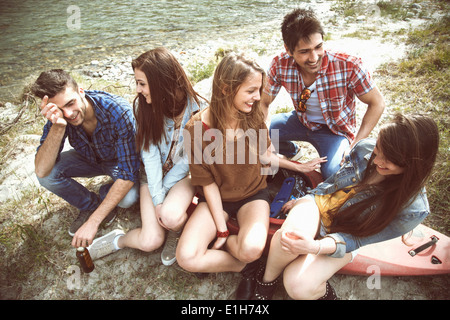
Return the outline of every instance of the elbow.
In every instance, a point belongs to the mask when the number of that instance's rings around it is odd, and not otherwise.
[[[383,113],[386,107],[386,104],[384,98],[380,92],[379,95],[379,96],[376,102],[377,102],[376,104],[378,108],[377,109],[379,110],[380,116]]]
[[[380,104],[379,111],[380,109],[380,113],[381,115],[384,111],[386,107],[386,105],[384,100],[383,98]]]
[[[48,176],[51,172],[53,168],[52,166],[49,170],[49,168],[42,165],[43,163],[42,159],[39,157],[39,153],[37,153],[34,160],[35,172],[37,178],[42,179]]]
[[[46,177],[51,173],[45,170],[43,170],[37,167],[35,167],[35,173],[37,177],[37,178],[42,179]]]

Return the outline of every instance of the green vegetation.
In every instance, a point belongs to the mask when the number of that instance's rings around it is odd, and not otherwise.
[[[415,112],[428,114],[435,119],[440,130],[440,151],[434,171],[427,187],[432,214],[426,219],[425,223],[442,232],[448,234],[450,227],[450,218],[447,211],[450,206],[450,164],[449,160],[450,150],[450,72],[449,68],[450,62],[450,17],[443,17],[440,21],[430,23],[427,27],[411,31],[408,35],[407,43],[413,47],[409,52],[407,57],[397,64],[386,64],[379,72],[382,77],[378,82],[382,91],[390,101],[391,110],[407,113]]]

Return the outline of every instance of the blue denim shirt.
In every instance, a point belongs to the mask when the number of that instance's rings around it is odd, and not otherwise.
[[[190,119],[193,113],[200,110],[200,106],[191,97],[188,101],[180,127],[180,133],[177,140],[174,144],[175,152],[175,156],[173,160],[174,165],[167,174],[163,177],[162,167],[168,157],[172,141],[175,133],[174,126],[174,121],[166,117],[165,136],[159,144],[150,144],[148,151],[141,149],[141,155],[148,181],[148,186],[153,202],[155,206],[163,202],[168,191],[179,181],[188,175],[189,171],[188,155],[184,152],[183,141],[183,130],[186,124]]]
[[[336,241],[337,247],[336,251],[329,256],[338,258],[343,257],[345,253],[353,251],[362,246],[395,238],[403,235],[414,229],[418,225],[422,222],[429,213],[429,205],[425,189],[422,189],[418,195],[411,199],[409,203],[386,228],[374,235],[363,238],[344,233],[335,233],[325,235],[333,238]],[[350,153],[342,167],[333,175],[309,192],[313,194],[322,195],[330,194],[347,187],[358,184],[362,179],[371,155],[377,141],[373,139],[364,139],[357,143]],[[350,206],[372,195],[370,191],[358,194],[344,203],[343,207]],[[374,207],[366,209],[362,214],[374,209]]]

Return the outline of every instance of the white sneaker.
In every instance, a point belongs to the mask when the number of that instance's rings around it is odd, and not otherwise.
[[[116,229],[105,235],[99,238],[95,239],[91,245],[87,248],[91,256],[91,260],[95,260],[115,252],[119,250],[114,246],[114,241],[117,236],[121,236],[125,234],[122,230]]]
[[[169,266],[176,262],[176,249],[180,234],[180,233],[175,232],[173,231],[169,231],[167,235],[167,236],[163,250],[161,253],[161,260],[164,265]]]

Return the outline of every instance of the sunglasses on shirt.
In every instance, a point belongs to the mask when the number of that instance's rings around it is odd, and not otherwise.
[[[306,109],[306,104],[307,100],[311,97],[311,94],[315,91],[308,88],[304,88],[301,93],[300,96],[300,100],[297,108],[295,109],[299,112],[305,112],[307,108]]]

